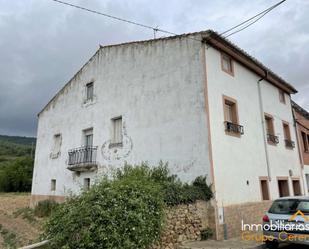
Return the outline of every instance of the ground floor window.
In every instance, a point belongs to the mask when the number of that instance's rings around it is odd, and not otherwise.
[[[52,179],[51,182],[51,191],[55,191],[56,189],[56,179]]]
[[[260,180],[260,184],[261,190],[262,200],[270,200],[269,191],[268,181],[267,177],[261,177]]]
[[[294,196],[300,196],[302,195],[301,191],[300,180],[298,179],[292,179],[293,188]]]
[[[84,190],[88,190],[90,187],[90,178],[84,178]]]
[[[290,195],[289,190],[289,186],[287,177],[286,179],[280,179],[282,178],[278,179],[279,196],[279,197],[283,197],[288,196]]]

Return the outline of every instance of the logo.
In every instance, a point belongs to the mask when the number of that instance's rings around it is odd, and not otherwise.
[[[292,221],[296,219],[295,218],[299,215],[301,215],[305,221],[309,222],[309,218],[306,216],[305,215],[301,210],[299,210],[292,216],[291,217],[288,221]]]

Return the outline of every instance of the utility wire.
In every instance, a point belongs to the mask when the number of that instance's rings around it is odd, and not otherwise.
[[[231,33],[224,37],[227,37],[237,33],[247,28],[255,23],[271,11],[286,1],[287,0],[283,0],[279,2],[265,10],[246,20],[237,25],[236,25],[221,33],[219,34],[222,36],[227,33],[237,28],[242,26],[247,23],[251,21],[252,22],[248,24],[244,27],[238,30]],[[253,19],[257,19],[255,20]]]
[[[52,1],[65,5],[73,7],[79,9],[89,12],[107,17],[113,19],[131,24],[145,28],[153,30],[155,32],[160,32],[172,35],[178,35],[178,34],[165,30],[157,28],[159,27],[154,27],[140,23],[128,20],[108,14],[93,10],[80,6],[58,0],[52,0]]]
[[[154,38],[156,37],[156,33],[158,32],[165,33],[171,35],[180,35],[173,32],[172,32],[148,25],[129,20],[101,12],[87,8],[70,3],[59,0],[50,0],[60,4],[65,5],[79,9],[85,11],[95,14],[103,16],[116,20],[128,23],[134,25],[152,30],[154,33]],[[250,18],[237,25],[232,27],[225,31],[219,34],[221,36],[237,28],[242,26],[247,23],[250,22],[250,23],[243,27],[231,33],[226,36],[224,36],[225,38],[237,33],[247,28],[255,23],[275,8],[287,0],[283,0],[265,10]],[[187,38],[201,42],[202,42],[202,40],[195,38],[191,37],[187,37]]]

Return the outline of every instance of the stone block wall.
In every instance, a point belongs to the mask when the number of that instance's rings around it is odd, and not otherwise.
[[[152,249],[175,249],[181,243],[185,241],[189,241],[200,240],[201,235],[201,231],[206,228],[211,228],[215,234],[215,220],[214,210],[212,206],[207,202],[199,201],[193,204],[181,205],[167,209],[166,212],[166,219],[165,228],[161,236],[160,241],[153,246]]]

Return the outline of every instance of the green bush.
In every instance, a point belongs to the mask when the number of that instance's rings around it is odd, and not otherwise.
[[[175,205],[193,203],[198,200],[203,200],[208,201],[214,196],[209,185],[207,186],[206,177],[200,176],[195,179],[192,184],[183,183],[178,179],[176,175],[172,175],[169,170],[168,164],[161,161],[157,167],[149,167],[147,163],[143,163],[141,166],[137,166],[133,167],[130,165],[125,165],[123,169],[116,170],[115,177],[119,179],[133,177],[145,177],[152,181],[156,182],[161,186],[161,190],[163,195],[164,202],[169,206],[173,206]]]
[[[213,231],[209,228],[205,228],[207,229],[203,229],[201,232],[201,240],[207,240],[213,236]]]
[[[27,192],[31,191],[32,178],[33,170],[33,159],[29,157],[22,157],[8,162],[0,168],[0,192]]]
[[[78,196],[72,197],[65,203],[59,205],[57,209],[53,212],[45,227],[43,239],[51,239],[50,247],[53,248],[71,249],[75,248],[84,249],[100,248],[105,249],[116,249],[149,248],[151,244],[159,238],[162,229],[164,217],[164,209],[165,205],[175,205],[183,203],[191,203],[197,200],[208,200],[213,196],[210,188],[206,183],[206,177],[199,177],[191,184],[183,184],[175,175],[171,175],[166,164],[161,162],[158,167],[150,167],[145,163],[139,166],[134,166],[126,165],[121,169],[115,171],[112,179],[104,178],[100,182]]]
[[[133,175],[128,178],[124,177],[120,179],[109,180],[105,178],[98,184],[94,186],[88,191],[83,193],[79,196],[73,197],[65,203],[60,205],[52,214],[45,227],[44,239],[51,239],[50,247],[67,249],[71,248],[104,249],[117,249],[148,248],[159,237],[163,223],[164,205],[159,185],[155,182],[146,177]]]
[[[34,211],[34,215],[38,217],[46,217],[51,215],[52,211],[54,211],[57,207],[59,204],[53,200],[43,200],[45,201],[41,201],[35,206]]]

